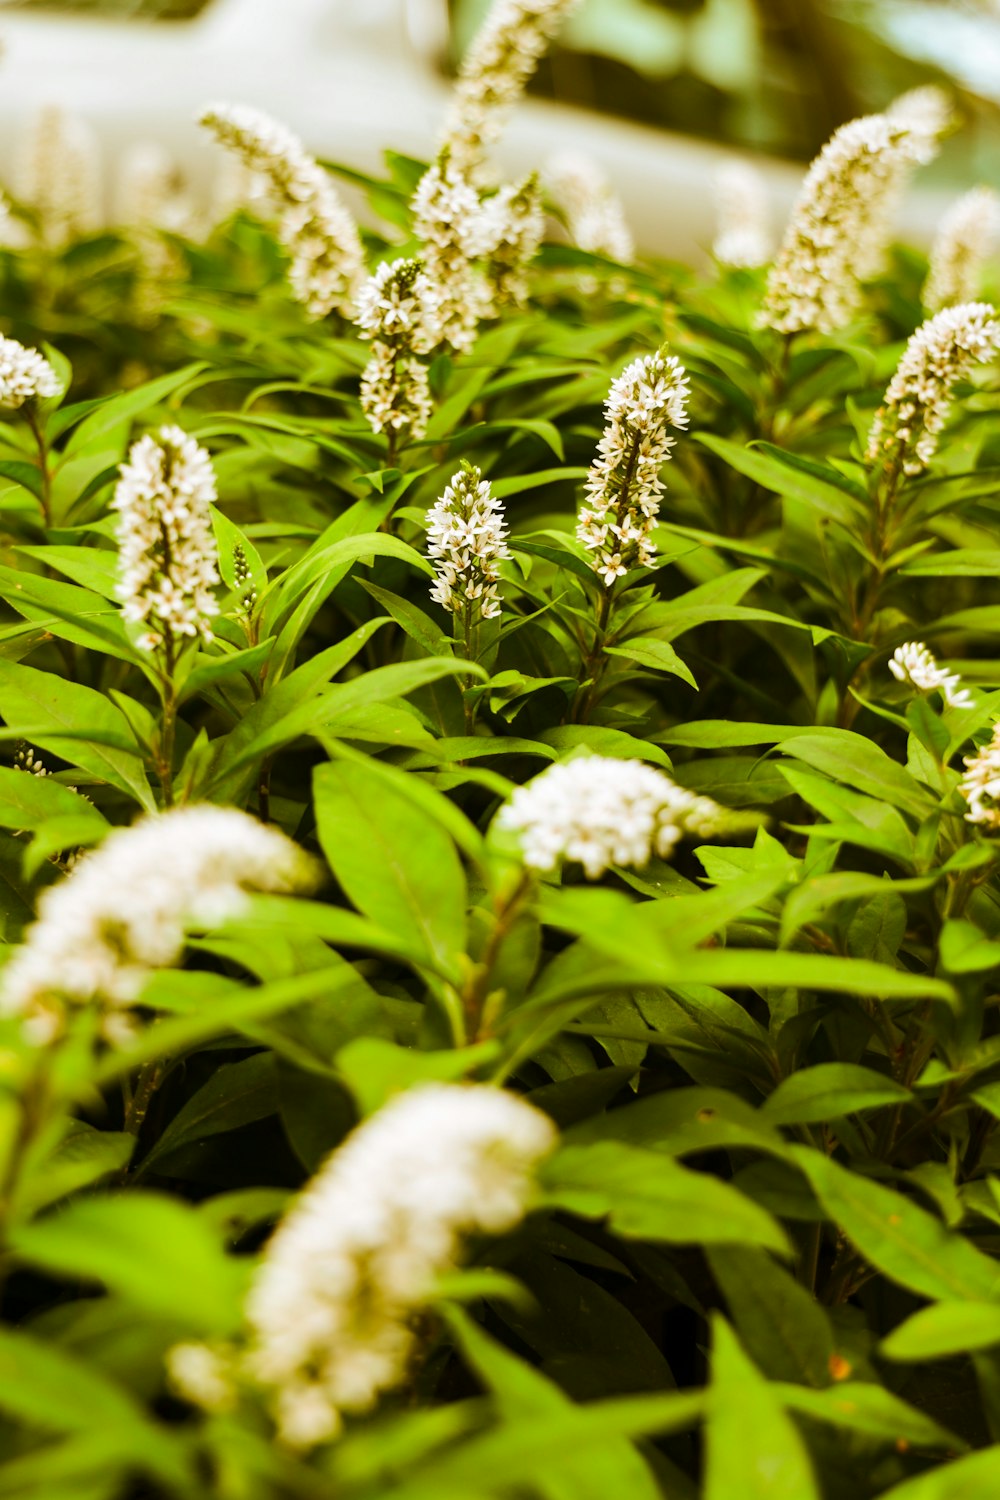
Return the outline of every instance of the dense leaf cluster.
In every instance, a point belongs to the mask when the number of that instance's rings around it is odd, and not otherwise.
[[[888,517],[863,456],[872,418],[919,312],[920,258],[899,251],[856,327],[826,338],[755,332],[761,275],[705,275],[654,262],[632,270],[550,244],[534,269],[531,304],[486,326],[470,354],[433,361],[431,430],[389,465],[357,402],[367,350],[345,323],[308,324],[287,295],[272,238],[241,216],[204,246],[177,243],[189,273],[154,327],[132,320],[129,246],[110,235],[48,256],[5,254],[2,299],[13,335],[46,345],[71,394],[1,426],[0,862],[4,940],[14,945],[75,853],[165,802],[230,802],[274,823],[326,862],[327,882],[313,897],[256,896],[246,916],[192,937],[183,968],[158,973],[142,995],[141,1025],[114,1047],[97,1040],[85,1011],[43,1062],[16,1019],[4,1021],[0,1068],[4,1322],[0,1335],[0,1494],[81,1500],[146,1496],[454,1500],[496,1496],[705,1500],[985,1500],[1000,1488],[1000,1027],[1000,895],[995,842],[966,820],[960,769],[1000,711],[996,385],[988,369],[961,396],[930,473],[901,485]],[[535,1211],[512,1237],[483,1244],[422,1331],[423,1355],[406,1389],[308,1458],[277,1446],[261,1409],[200,1414],[169,1387],[163,1359],[177,1342],[233,1336],[250,1267],[288,1199],[357,1122],[398,1088],[432,1079],[505,1082],[551,1115],[562,1132]],[[111,487],[134,436],[177,423],[214,455],[221,614],[176,664],[176,742],[164,746],[161,683],[120,612]],[[514,787],[578,751],[644,761],[756,822],[756,831],[683,843],[673,860],[584,881],[578,866],[529,882],[493,818]],[[664,344],[691,377],[690,430],[675,445],[651,569],[633,569],[606,595],[574,533],[611,377]],[[424,518],[465,459],[479,468],[506,509],[511,557],[501,564],[503,614],[471,634],[431,600]],[[962,674],[975,706],[958,708],[896,682],[887,658],[917,637]],[[405,255],[415,163],[393,156],[370,200]],[[23,741],[50,774],[32,776],[14,762]]]

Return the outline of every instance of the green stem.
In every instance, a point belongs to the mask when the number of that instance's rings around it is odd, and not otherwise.
[[[532,878],[526,869],[522,869],[517,882],[511,891],[494,903],[493,924],[479,960],[472,968],[464,986],[461,997],[467,1033],[472,1040],[482,1040],[486,1032],[484,1025],[484,1007],[489,996],[493,972],[503,944],[521,911],[525,900],[532,888]]]
[[[33,401],[28,401],[23,408],[26,419],[34,437],[38,453],[41,493],[39,497],[46,529],[52,525],[51,473],[49,468],[47,443],[36,412]]]

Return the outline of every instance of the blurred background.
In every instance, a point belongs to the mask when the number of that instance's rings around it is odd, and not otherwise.
[[[956,94],[962,125],[925,175],[904,227],[919,239],[930,233],[945,198],[976,181],[1000,182],[1000,0],[583,0],[533,82],[529,100],[513,120],[498,156],[501,169],[522,172],[567,149],[593,157],[615,183],[639,242],[669,255],[688,256],[710,238],[712,212],[705,178],[722,154],[752,153],[769,174],[777,214],[783,212],[807,162],[837,125],[858,114],[882,108],[896,95],[923,82],[943,83]],[[216,99],[255,104],[291,124],[321,158],[377,171],[386,146],[424,159],[432,152],[455,66],[490,0],[6,0],[0,7],[0,176],[7,170],[19,128],[40,107],[54,103],[90,122],[108,159],[139,139],[167,145],[195,186],[214,169],[213,153],[191,121],[198,107]]]

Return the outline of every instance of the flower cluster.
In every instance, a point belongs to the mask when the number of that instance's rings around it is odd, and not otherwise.
[[[914,161],[922,160],[928,148],[925,138],[883,114],[854,119],[838,129],[809,169],[769,278],[759,321],[760,325],[787,334],[805,330],[829,332],[843,326],[855,315],[860,297],[860,279],[876,257],[888,228],[878,211],[878,205]]]
[[[273,1407],[282,1438],[304,1448],[336,1436],[343,1413],[363,1413],[404,1377],[416,1347],[415,1319],[432,1296],[435,1279],[455,1265],[466,1233],[506,1233],[522,1219],[530,1200],[534,1169],[555,1145],[555,1129],[545,1115],[513,1095],[488,1086],[427,1085],[398,1096],[359,1128],[330,1156],[279,1227],[267,1248],[246,1304],[251,1339],[244,1366],[251,1377],[273,1392]]]
[[[897,648],[889,662],[889,670],[898,681],[908,684],[921,693],[940,691],[946,706],[957,709],[967,709],[974,706],[974,700],[968,689],[960,687],[960,676],[956,673],[949,673],[941,667],[929,649],[922,642],[908,642]]]
[[[633,566],[649,566],[655,557],[651,539],[664,486],[659,473],[675,442],[667,427],[683,429],[687,423],[686,404],[690,392],[684,368],[676,358],[659,352],[633,361],[612,384],[605,408],[606,426],[586,483],[586,502],[579,512],[577,537],[592,555],[590,565],[609,587]]]
[[[14,763],[14,769],[41,778],[51,774],[32,746],[24,742],[20,742],[15,752]]]
[[[362,337],[372,340],[372,354],[361,379],[361,407],[374,431],[419,438],[425,432],[432,408],[427,366],[418,356],[427,353],[439,340],[441,298],[417,259],[403,259],[382,263],[359,293],[355,314]]]
[[[1000,726],[995,726],[990,742],[983,746],[972,756],[963,758],[966,770],[958,790],[968,804],[967,821],[980,826],[989,832],[1000,832]]]
[[[499,827],[518,833],[525,865],[547,872],[564,860],[580,862],[588,879],[596,879],[612,866],[643,868],[654,855],[667,859],[685,832],[707,837],[720,829],[727,813],[712,801],[675,784],[668,775],[637,760],[621,760],[595,756],[584,756],[551,766],[526,786],[518,788],[498,816]]]
[[[490,248],[487,238],[488,228],[477,191],[456,170],[444,153],[441,159],[427,170],[419,182],[412,203],[414,233],[420,241],[426,271],[439,296],[438,339],[458,351],[467,351],[474,342],[479,322],[490,313],[489,291],[475,264]]]
[[[484,255],[487,261],[487,276],[492,293],[493,309],[523,304],[527,296],[526,268],[537,252],[544,233],[545,223],[537,177],[533,175],[520,185],[506,184],[483,205],[481,216]]]
[[[713,254],[720,264],[736,268],[754,268],[765,264],[770,259],[771,249],[765,184],[761,174],[746,162],[733,160],[723,164],[716,173],[715,188],[718,223],[717,235],[713,245]]]
[[[578,0],[495,0],[462,63],[444,133],[444,143],[457,170],[464,175],[473,171],[481,162],[487,146],[498,138],[508,111],[515,104],[553,37]]]
[[[26,347],[14,340],[0,334],[0,407],[19,408],[30,400],[47,399],[59,394],[62,385],[52,366],[36,349]]]
[[[1000,351],[1000,325],[991,304],[968,303],[944,309],[926,322],[910,338],[871,428],[866,455],[869,464],[880,464],[893,475],[917,475],[926,468],[934,454],[951,406],[951,391],[956,381],[966,378],[977,363],[986,363]]]
[[[182,280],[186,267],[184,256],[169,239],[168,235],[190,233],[194,227],[193,205],[182,189],[182,179],[174,160],[155,143],[138,143],[124,154],[118,177],[117,216],[121,224],[128,227],[138,255],[138,273],[134,290],[135,313],[141,325],[150,325],[158,319],[171,284]]]
[[[171,651],[175,637],[211,637],[209,619],[219,611],[211,590],[220,583],[210,507],[216,496],[215,479],[209,453],[176,426],[163,426],[157,438],[147,435],[133,445],[123,466],[111,506],[119,512],[119,595],[126,620],[147,626],[138,645],[151,651],[168,640]]]
[[[351,317],[358,287],[364,274],[364,256],[357,226],[336,192],[329,177],[290,130],[254,108],[222,104],[205,109],[199,120],[222,145],[238,154],[248,168],[266,179],[279,216],[278,235],[291,260],[289,278],[293,293],[312,318],[322,318],[335,309]]]
[[[0,1015],[24,1017],[34,1040],[47,1041],[60,1032],[65,1006],[100,1001],[108,1009],[107,1034],[120,1036],[124,1011],[137,1000],[151,971],[172,965],[181,954],[187,926],[208,927],[239,913],[247,890],[289,891],[309,886],[313,879],[312,861],[285,835],[230,807],[190,806],[142,819],[131,828],[115,830],[96,851],[81,856],[69,877],[45,889],[39,900],[38,919],[0,977]]]
[[[94,232],[101,223],[101,169],[99,149],[94,133],[85,121],[65,113],[56,106],[46,106],[39,112],[17,144],[13,166],[14,183],[17,197],[33,211],[42,243],[60,248],[78,236]]]
[[[553,158],[546,169],[546,177],[551,193],[565,215],[569,234],[577,247],[592,254],[601,255],[625,265],[631,264],[635,255],[635,244],[620,201],[596,163],[585,157],[568,154]]]
[[[457,615],[478,602],[481,619],[497,618],[502,610],[498,594],[499,562],[509,556],[503,506],[492,494],[489,482],[483,479],[479,468],[467,465],[456,473],[443,494],[427,514],[428,555],[434,560],[437,577],[431,588],[431,598]]]
[[[1000,232],[1000,198],[990,187],[978,187],[965,194],[951,207],[942,220],[931,250],[928,276],[923,291],[923,304],[931,312],[972,300],[978,291],[983,266]]]

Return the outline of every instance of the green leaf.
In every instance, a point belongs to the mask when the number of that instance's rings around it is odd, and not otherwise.
[[[438,822],[399,788],[358,762],[340,762],[318,767],[314,774],[315,812],[320,843],[332,871],[355,906],[373,920],[424,948],[437,965],[445,970],[454,969],[458,954],[464,951],[467,901],[465,876],[454,843]]]
[[[903,1362],[915,1362],[960,1356],[975,1350],[992,1348],[1000,1344],[1000,1306],[981,1302],[942,1303],[918,1311],[882,1340],[879,1351],[887,1358]]]
[[[83,1121],[70,1120],[56,1149],[32,1165],[32,1170],[22,1177],[16,1197],[17,1213],[29,1217],[51,1204],[126,1168],[136,1145],[134,1137],[124,1132],[99,1130]]]
[[[848,527],[856,523],[860,508],[859,501],[844,490],[842,478],[833,471],[826,475],[816,465],[806,469],[795,463],[792,457],[769,445],[765,451],[758,447],[746,448],[714,434],[702,432],[691,435],[693,439],[723,459],[728,465],[766,489],[805,504],[825,518],[835,520]]]
[[[606,654],[623,657],[645,668],[678,676],[697,690],[697,682],[685,663],[669,644],[652,637],[647,638],[636,636],[616,646],[605,646]]]
[[[890,1279],[925,1297],[945,1301],[966,1300],[994,1302],[1000,1294],[1000,1267],[961,1236],[946,1229],[939,1220],[899,1193],[846,1168],[820,1152],[797,1145],[790,1150],[827,1213],[867,1260]]]
[[[268,1052],[262,1052],[237,1062],[220,1066],[203,1086],[177,1113],[142,1160],[141,1167],[143,1172],[181,1148],[268,1117],[277,1111],[278,1103],[274,1056]]]
[[[911,1097],[909,1090],[885,1075],[864,1067],[847,1063],[827,1063],[803,1069],[782,1080],[763,1105],[763,1114],[775,1124],[783,1125],[826,1121],[858,1111],[904,1102]]]
[[[730,1317],[744,1346],[757,1365],[770,1379],[791,1381],[824,1388],[830,1381],[830,1359],[835,1350],[835,1340],[827,1312],[802,1285],[762,1250],[748,1246],[710,1246],[706,1253],[711,1270],[727,1302]]]
[[[496,1055],[496,1043],[484,1042],[472,1047],[424,1052],[402,1047],[379,1038],[363,1037],[350,1042],[337,1053],[337,1068],[353,1095],[363,1116],[375,1113],[392,1095],[426,1082],[459,1082]]]
[[[772,1216],[727,1183],[706,1173],[694,1172],[656,1153],[613,1140],[591,1144],[565,1146],[543,1168],[542,1179],[548,1203],[586,1218],[608,1218],[612,1230],[621,1236],[675,1244],[755,1244],[783,1255],[791,1253],[787,1237]]]
[[[993,1446],[904,1481],[883,1493],[880,1500],[996,1500],[998,1477],[1000,1473],[1000,1446]]]
[[[181,1322],[201,1334],[223,1336],[239,1326],[244,1267],[222,1254],[213,1235],[194,1210],[176,1199],[133,1189],[120,1195],[79,1198],[33,1223],[16,1226],[11,1235],[11,1246],[20,1261],[63,1279],[100,1282],[133,1305],[153,1315]]]
[[[725,1320],[717,1314],[712,1318],[712,1375],[707,1407],[705,1500],[803,1500],[822,1500],[806,1447],[793,1423],[785,1414],[779,1396],[748,1359]]]
[[[143,770],[141,755],[126,717],[103,694],[81,684],[0,658],[0,712],[8,725],[41,748],[70,762],[131,797],[149,812],[156,806]]]
[[[883,1387],[873,1383],[852,1382],[829,1387],[823,1390],[809,1390],[797,1385],[776,1385],[772,1388],[790,1410],[813,1419],[880,1439],[897,1447],[913,1445],[922,1447],[954,1449],[965,1445],[954,1434]]]

